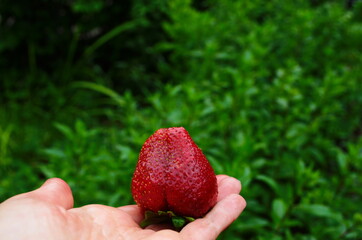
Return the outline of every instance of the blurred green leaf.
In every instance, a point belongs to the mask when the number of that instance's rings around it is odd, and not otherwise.
[[[100,11],[104,5],[104,2],[99,0],[93,0],[89,1],[81,0],[74,0],[72,4],[72,10],[75,12],[81,13],[96,12]]]
[[[272,203],[272,214],[274,221],[278,223],[282,220],[285,215],[287,210],[287,206],[283,200],[281,199],[274,199]]]
[[[298,214],[298,213],[302,213],[307,214],[318,217],[322,217],[336,219],[340,219],[341,216],[335,212],[330,209],[330,207],[318,204],[301,204],[294,208],[294,212]]]
[[[75,87],[84,88],[90,89],[103,94],[111,98],[114,102],[120,106],[124,106],[126,103],[122,97],[116,92],[111,89],[101,85],[95,83],[89,82],[75,82],[73,86]]]
[[[100,47],[105,44],[109,41],[114,38],[118,35],[125,31],[135,28],[138,25],[134,22],[128,22],[117,26],[102,36],[96,41],[91,45],[85,49],[84,53],[85,57],[89,57],[89,55],[91,55]]]
[[[72,129],[67,126],[60,123],[54,123],[55,128],[58,130],[66,137],[70,140],[71,140],[75,137],[74,136]]]
[[[267,176],[263,175],[259,175],[255,177],[255,179],[265,183],[269,187],[276,193],[278,192],[278,183],[273,179]]]
[[[47,155],[51,157],[60,158],[62,158],[66,157],[66,154],[62,151],[59,149],[44,149],[43,152]]]
[[[10,158],[7,156],[8,154],[11,139],[11,135],[13,130],[13,126],[11,125],[8,126],[3,130],[0,124],[0,165],[2,165],[4,166],[10,163]]]

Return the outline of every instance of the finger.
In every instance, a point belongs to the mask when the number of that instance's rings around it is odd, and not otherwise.
[[[66,182],[59,178],[51,178],[46,181],[40,188],[31,192],[23,194],[22,197],[27,197],[34,198],[38,200],[45,201],[52,204],[68,209],[72,208],[74,203],[72,192],[69,186]]]
[[[240,181],[232,177],[231,177],[224,175],[219,175],[217,176],[218,188],[218,195],[217,202],[218,202],[226,197],[231,194],[239,194],[241,190],[241,185]]]
[[[231,194],[216,204],[214,208],[203,218],[198,219],[193,222],[189,224],[181,231],[181,235],[186,239],[216,239],[219,234],[228,226],[239,216],[246,206],[246,202],[240,195],[236,194]]]
[[[128,214],[135,222],[139,224],[142,221],[144,217],[140,208],[136,205],[128,205],[117,208]]]
[[[218,183],[224,179],[230,177],[228,175],[220,174],[221,175],[216,175],[217,181]]]

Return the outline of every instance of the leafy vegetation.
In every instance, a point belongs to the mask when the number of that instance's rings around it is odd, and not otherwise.
[[[242,194],[248,202],[246,210],[220,237],[220,239],[312,239],[362,239],[362,212],[360,206],[362,199],[362,146],[362,5],[359,0],[349,9],[339,1],[275,1],[224,1],[159,0],[150,2],[142,0],[117,2],[96,0],[88,1],[38,1],[38,7],[33,2],[4,0],[1,5],[0,52],[0,202],[15,194],[37,188],[46,178],[61,177],[71,185],[77,206],[94,203],[116,206],[133,203],[130,193],[130,181],[143,141],[160,127],[184,126],[204,152],[218,174],[227,174],[238,178],[243,184]],[[34,7],[48,11],[28,11]]]

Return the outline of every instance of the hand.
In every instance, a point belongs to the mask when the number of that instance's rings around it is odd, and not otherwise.
[[[57,178],[49,179],[38,189],[34,191],[17,195],[0,204],[0,234],[2,240],[23,239],[31,240],[35,239],[70,240],[78,240],[82,239],[89,240],[115,239],[119,240],[138,239],[156,240],[167,239],[206,239],[216,239],[218,235],[240,215],[246,205],[245,200],[238,194],[241,189],[240,181],[225,175],[217,175],[219,192],[218,202],[210,212],[203,218],[198,219],[187,225],[179,232],[168,229],[160,225],[151,225],[145,229],[139,228],[139,223],[143,218],[140,209],[137,205],[131,205],[115,208],[103,205],[88,205],[78,208],[73,208],[73,197],[70,187],[62,180]]]

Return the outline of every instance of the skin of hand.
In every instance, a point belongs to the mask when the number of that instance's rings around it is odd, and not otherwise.
[[[155,240],[163,240],[200,239],[209,240],[214,239],[241,214],[246,205],[245,200],[238,194],[241,190],[241,184],[237,179],[224,175],[217,175],[219,195],[217,203],[205,217],[197,219],[193,222],[188,224],[179,232],[169,229],[163,225],[151,225],[144,229],[140,228],[139,224],[143,218],[140,208],[136,205],[129,205],[116,208],[103,205],[88,205],[78,208],[73,208],[73,198],[71,190],[67,183],[58,178],[49,179],[38,189],[30,192],[17,195],[0,204],[0,235],[2,240],[14,240],[25,239],[30,240],[41,239],[64,240],[100,240],[104,239],[111,240],[134,240],[138,239]]]

